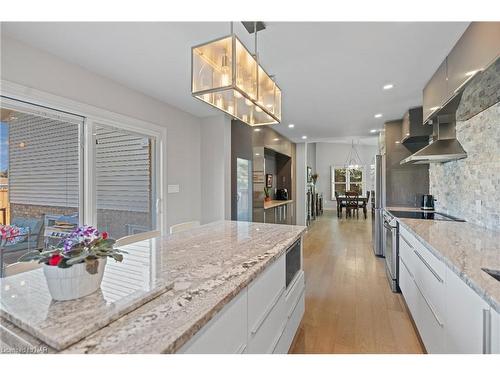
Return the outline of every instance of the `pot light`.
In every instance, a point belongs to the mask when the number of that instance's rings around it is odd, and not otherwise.
[[[258,153],[256,153],[255,156],[260,156],[260,154]]]
[[[383,115],[380,113],[376,114],[373,116],[376,118],[381,118]]]
[[[400,144],[400,141],[395,141],[395,144]]]
[[[305,135],[301,137],[303,140],[307,139],[307,135],[306,137]]]
[[[272,139],[275,141],[279,141],[281,139],[277,138]]]
[[[372,129],[371,128],[370,133],[375,133],[379,130],[375,129]]]
[[[295,125],[294,124],[290,124],[289,123],[288,128],[294,128]]]
[[[383,89],[386,90],[392,89],[394,86],[393,84],[387,84],[383,86]]]
[[[262,130],[259,128],[254,129],[255,132],[259,132]]]

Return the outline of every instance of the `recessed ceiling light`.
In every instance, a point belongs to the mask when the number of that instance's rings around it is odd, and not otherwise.
[[[400,144],[400,141],[395,141],[395,144]]]
[[[383,89],[386,90],[392,89],[394,86],[393,84],[387,84],[383,86]]]
[[[305,136],[302,136],[302,139],[305,139],[303,140],[307,139],[307,136],[303,135]]]
[[[375,129],[372,129],[371,128],[370,133],[375,133],[379,130]]]
[[[295,125],[294,124],[290,124],[289,123],[288,128],[294,128]]]
[[[373,116],[376,118],[381,118],[383,115],[380,113],[376,114]]]
[[[255,156],[260,156],[260,154],[258,153],[256,153]]]
[[[259,132],[262,130],[259,128],[254,129],[255,132]]]
[[[272,139],[275,141],[279,141],[281,139],[277,138]]]

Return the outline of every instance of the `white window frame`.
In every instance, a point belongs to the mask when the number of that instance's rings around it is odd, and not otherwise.
[[[345,184],[346,191],[349,191],[350,183],[350,173],[346,173],[346,182],[335,182],[335,169],[346,169],[344,170],[350,169],[343,166],[333,165],[329,168],[331,168],[331,180],[330,184],[331,192],[331,200],[336,200],[335,195],[335,184]],[[366,174],[367,170],[366,165],[359,165],[359,167],[354,169],[360,169],[362,172],[362,178],[361,182],[362,190],[362,196],[366,196]],[[357,181],[352,183],[358,183]]]
[[[168,233],[166,192],[167,186],[167,131],[165,127],[82,103],[28,87],[5,80],[0,80],[0,92],[6,99],[0,97],[0,102],[8,104],[8,99],[26,103],[27,108],[31,108],[32,104],[76,115],[84,118],[81,134],[82,138],[81,162],[80,211],[81,222],[91,225],[97,225],[96,193],[95,161],[95,125],[100,124],[153,137],[157,140],[154,150],[153,170],[154,174],[153,192],[157,201],[152,203],[156,208],[155,222],[162,235]]]

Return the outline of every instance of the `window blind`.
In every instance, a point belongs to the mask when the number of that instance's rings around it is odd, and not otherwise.
[[[97,192],[97,209],[122,210],[140,212],[150,212],[151,188],[151,150],[149,138],[110,127],[96,126],[96,170]]]
[[[25,113],[18,113],[16,119],[9,121],[9,191],[11,203],[64,207],[78,207],[79,197],[79,149],[80,141],[78,124],[61,121],[56,119],[43,117]]]

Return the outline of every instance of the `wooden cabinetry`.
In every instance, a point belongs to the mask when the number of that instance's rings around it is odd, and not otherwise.
[[[423,93],[423,123],[426,123],[434,113],[448,102],[458,93],[468,80],[474,76],[477,72],[483,70],[500,56],[500,23],[496,22],[472,22],[462,36],[442,63],[424,88]]]
[[[450,89],[449,95],[453,95],[457,91],[470,79],[474,76],[475,73],[485,69],[488,66],[499,56],[500,50],[500,23],[496,22],[472,22],[450,53],[447,58],[447,63],[448,67],[447,72],[448,85]]]
[[[449,268],[418,241],[416,237],[404,228],[400,226],[400,288],[428,353],[500,353],[500,326],[499,315],[472,289]]]
[[[448,93],[447,76],[447,62],[446,58],[440,65],[434,74],[424,88],[423,93],[423,124],[431,117],[433,113],[440,109],[443,104],[447,101],[449,97]]]

